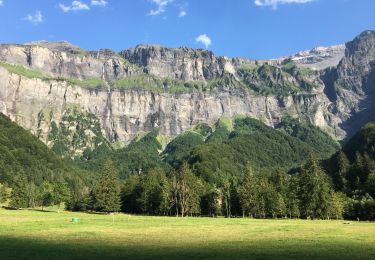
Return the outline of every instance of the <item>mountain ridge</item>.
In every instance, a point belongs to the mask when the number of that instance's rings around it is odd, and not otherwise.
[[[111,143],[128,143],[140,132],[148,132],[156,127],[165,135],[171,138],[200,123],[213,124],[222,117],[234,117],[238,115],[245,115],[259,119],[271,126],[277,125],[284,118],[290,116],[315,125],[323,129],[340,140],[352,135],[367,120],[365,115],[372,114],[373,108],[371,101],[374,91],[372,87],[375,43],[375,31],[366,31],[345,46],[345,55],[337,66],[319,70],[313,70],[304,67],[290,57],[281,60],[261,61],[237,58],[216,57],[211,51],[184,48],[172,49],[152,46],[147,48],[143,45],[117,53],[107,49],[97,51],[81,52],[63,41],[63,47],[68,48],[68,52],[53,50],[39,46],[21,45],[0,45],[0,110],[22,126],[30,130],[48,144],[52,144],[48,138],[53,121],[58,127],[69,108],[76,107],[82,114],[89,113],[99,119],[103,136]],[[311,52],[330,59],[335,55],[325,53],[328,49],[319,48],[298,56],[309,61]],[[363,65],[356,69],[356,64],[350,63],[354,60]],[[353,70],[357,73],[355,77],[347,77]],[[339,53],[342,47],[337,47]]]

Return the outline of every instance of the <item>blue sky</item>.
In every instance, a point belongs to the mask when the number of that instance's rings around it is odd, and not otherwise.
[[[343,43],[350,40],[365,29],[375,29],[375,0],[369,0],[82,0],[78,1],[66,0],[0,0],[0,43],[22,43],[34,40],[47,40],[51,41],[66,40],[89,50],[104,48],[119,50],[129,48],[141,43],[152,44],[159,44],[170,47],[188,46],[194,48],[207,48],[220,55],[256,58],[275,58],[315,47]]]

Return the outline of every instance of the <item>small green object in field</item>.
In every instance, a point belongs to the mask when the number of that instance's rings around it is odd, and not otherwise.
[[[73,217],[71,222],[76,223],[80,222],[80,218],[78,218],[74,217],[74,219]]]

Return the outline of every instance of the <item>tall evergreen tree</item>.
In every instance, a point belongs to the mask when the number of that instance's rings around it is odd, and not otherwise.
[[[169,183],[167,178],[164,173],[161,169],[154,169],[146,175],[140,177],[140,195],[137,200],[144,214],[150,214],[154,215],[159,214],[166,214],[170,209],[171,192]]]
[[[120,194],[120,183],[118,175],[116,172],[111,159],[107,159],[104,164],[100,178],[95,187],[93,192],[95,200],[95,206],[96,210],[104,212],[117,212],[121,209]]]
[[[300,209],[299,207],[300,203],[298,195],[299,195],[299,181],[297,177],[293,176],[289,179],[288,188],[286,196],[286,203],[287,211],[289,218],[299,218],[300,216]]]
[[[134,214],[137,213],[142,213],[141,207],[138,200],[141,195],[142,192],[141,177],[137,175],[133,175],[129,177],[128,177],[123,186],[121,194],[122,207],[122,211]]]
[[[333,181],[337,190],[342,191],[346,191],[347,187],[347,175],[350,168],[350,164],[348,159],[344,152],[340,151],[337,156],[337,171],[333,176]]]
[[[27,193],[28,184],[26,176],[23,174],[18,174],[20,175],[16,176],[13,182],[13,185],[11,186],[12,190],[10,198],[11,198],[10,205],[11,207],[18,208],[24,208],[28,207],[28,191]]]
[[[303,217],[318,218],[327,218],[330,203],[331,195],[330,196],[332,189],[328,177],[321,167],[318,160],[315,155],[311,155],[303,170],[300,176],[299,181],[300,191],[299,195],[301,204],[300,206],[301,212]]]

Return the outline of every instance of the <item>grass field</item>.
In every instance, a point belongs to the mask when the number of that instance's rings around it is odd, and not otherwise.
[[[234,219],[216,218],[186,218],[130,216],[122,214],[114,216],[114,224],[111,216],[107,215],[64,212],[43,212],[27,210],[17,211],[0,209],[0,259],[144,259],[341,259],[375,259],[375,223],[363,222],[329,221]],[[80,223],[70,223],[72,217],[82,218]]]

